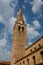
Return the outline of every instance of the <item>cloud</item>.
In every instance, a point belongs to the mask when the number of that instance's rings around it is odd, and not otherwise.
[[[5,49],[1,48],[0,49],[0,61],[10,61],[11,59],[11,51],[6,49],[5,47]]]
[[[22,8],[25,9],[26,8],[24,4]]]
[[[31,43],[33,42],[28,42],[29,45],[33,44]]]
[[[18,0],[13,0],[11,3],[11,7],[15,8],[18,2]]]
[[[33,21],[33,23],[36,29],[42,28],[41,27],[41,26],[38,20],[34,20],[36,21]]]
[[[27,21],[26,23],[27,19],[23,14],[24,21],[26,25],[27,23]]]
[[[13,18],[15,11],[15,7],[17,6],[18,0],[0,0],[0,22],[4,23],[5,26],[7,30],[7,32],[9,32],[13,33],[10,31],[13,27],[12,24],[14,25],[14,22],[13,23],[10,22],[11,20],[14,21],[14,17]],[[12,8],[11,6],[12,4]],[[10,28],[11,28],[11,29],[10,29]]]
[[[34,1],[33,3],[33,0],[24,0],[25,3],[29,3],[29,4],[33,5]]]
[[[33,5],[34,2],[32,1],[30,2],[28,3],[32,5]]]
[[[3,22],[3,18],[0,14],[0,22]]]
[[[14,25],[15,25],[16,18],[15,17],[11,17],[8,21],[9,22],[9,26],[7,26],[8,28],[9,33],[10,31],[10,34],[12,34]]]
[[[10,47],[10,44],[8,48],[7,45],[8,47],[8,42],[7,37],[8,37],[6,29],[3,29],[1,32],[1,33],[0,37],[3,33],[3,37],[1,38],[0,39],[0,61],[7,61],[11,60],[11,50],[7,49]],[[6,47],[7,47],[7,48],[6,49]]]
[[[32,25],[28,24],[27,25],[27,39],[29,42],[32,38],[33,39],[37,37],[41,35],[40,34]]]
[[[41,6],[43,5],[43,1],[41,0],[34,0],[33,6],[32,9],[33,13],[39,13],[41,10]]]
[[[7,42],[8,41],[4,38],[2,39],[0,39],[0,47],[5,47]]]
[[[41,0],[24,0],[24,3],[28,3],[28,4],[32,5],[32,11],[34,14],[39,13],[41,12],[41,8],[43,5],[43,1]]]
[[[1,31],[0,38],[0,47],[2,48],[6,46],[7,45],[7,41],[6,36],[7,38],[7,31],[6,33],[5,29]],[[2,38],[1,39],[1,37],[2,37]]]
[[[2,3],[7,4],[11,1],[9,0],[0,0]]]

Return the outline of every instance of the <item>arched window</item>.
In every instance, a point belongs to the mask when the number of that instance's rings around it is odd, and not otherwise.
[[[32,53],[32,50],[31,51]]]
[[[21,28],[19,25],[18,28],[19,32]]]
[[[36,47],[33,48],[36,50]]]
[[[27,59],[27,65],[29,65],[29,59]]]
[[[21,65],[21,61],[20,64]]]
[[[35,56],[33,56],[33,59],[34,65],[36,64],[35,60]]]
[[[18,63],[17,65],[19,65]]]
[[[23,65],[25,65],[25,61],[23,61]]]
[[[39,46],[40,47],[41,47],[40,43]]]
[[[22,33],[24,31],[24,27],[22,27]]]
[[[43,62],[43,51],[40,52],[40,53],[42,57],[42,64]]]

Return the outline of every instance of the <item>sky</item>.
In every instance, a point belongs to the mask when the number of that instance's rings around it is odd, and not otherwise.
[[[26,32],[27,30],[26,36],[27,34],[27,40],[26,45],[29,46],[32,44],[34,43],[32,42],[34,42],[39,39],[39,38],[43,36],[43,0],[0,0],[0,61],[10,61],[11,60],[11,56],[12,44],[13,31],[13,27],[14,27],[17,16],[17,14],[20,8],[22,8],[22,12],[25,24],[27,25]]]

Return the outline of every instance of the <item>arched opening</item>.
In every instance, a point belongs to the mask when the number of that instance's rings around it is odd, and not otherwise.
[[[18,31],[20,31],[21,27],[19,25],[18,27]]]
[[[30,50],[31,52],[33,51],[31,50]]]
[[[36,52],[36,47],[34,47],[34,48]]]
[[[23,65],[25,65],[25,61],[23,61]]]
[[[21,61],[20,64],[21,65]]]
[[[42,59],[42,64],[43,62],[43,51],[40,52]]]
[[[39,47],[41,47],[41,44],[39,44]]]
[[[22,33],[24,31],[24,27],[22,27]]]
[[[17,65],[19,65],[18,63]]]
[[[33,59],[34,65],[36,64],[35,60],[35,56],[33,56]]]
[[[29,65],[29,59],[27,59],[27,65]]]

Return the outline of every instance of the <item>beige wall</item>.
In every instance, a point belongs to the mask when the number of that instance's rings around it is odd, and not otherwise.
[[[33,65],[34,65],[33,56],[35,56],[35,60],[36,64],[42,63],[42,58],[40,54],[41,50],[43,50],[43,49],[40,49],[40,50],[34,53],[23,59],[16,63],[15,65],[18,65],[16,64],[20,65],[20,61],[21,63],[21,65],[23,65],[23,60],[25,63],[24,65],[28,65],[27,63],[27,59],[29,59],[29,65]]]
[[[43,38],[41,38],[41,39],[36,42],[36,43],[26,50],[26,55],[29,55],[27,56],[26,56],[22,59],[18,61],[15,65],[20,65],[21,62],[21,65],[28,65],[27,63],[27,59],[29,59],[29,65],[35,65],[34,64],[33,56],[35,56],[35,63],[37,64],[42,63],[42,57],[40,53],[42,50],[43,52],[43,46],[42,48],[43,44]],[[39,44],[41,44],[41,47],[39,47]],[[35,46],[37,50],[34,49]],[[30,51],[32,48],[32,52]],[[24,60],[25,63],[23,63]]]
[[[37,41],[31,45],[31,46],[24,50],[26,51],[25,54],[26,55],[31,53],[31,49],[33,53],[34,50],[35,52],[35,48],[38,49],[39,47],[39,43],[42,47],[43,43],[43,37]]]

